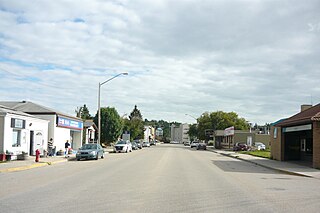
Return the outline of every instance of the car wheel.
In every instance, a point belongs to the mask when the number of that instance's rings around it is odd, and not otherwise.
[[[77,158],[77,161],[80,161],[80,158]]]

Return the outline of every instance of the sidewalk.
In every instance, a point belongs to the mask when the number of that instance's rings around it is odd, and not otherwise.
[[[41,157],[39,162],[35,162],[35,156],[29,156],[27,160],[16,160],[10,161],[0,162],[0,173],[10,172],[27,170],[30,169],[39,167],[48,166],[69,161],[75,160],[76,156],[74,152],[73,154],[69,154],[69,155],[68,159],[63,156],[43,157],[44,158]],[[104,149],[105,151],[105,155],[113,151],[112,147],[108,147]]]
[[[68,159],[63,156],[59,156],[47,157],[40,158],[39,162],[35,162],[35,156],[29,156],[28,159],[24,160],[16,160],[10,161],[0,162],[0,173],[8,172],[21,171],[34,168],[46,166],[66,162],[69,160],[71,160],[75,159],[75,154],[71,154]]]
[[[208,150],[222,155],[234,158],[252,163],[266,168],[275,170],[281,172],[293,175],[296,175],[320,179],[320,170],[290,162],[272,160],[270,159],[252,156],[253,155],[242,154],[231,151],[220,150],[209,147],[208,146]]]

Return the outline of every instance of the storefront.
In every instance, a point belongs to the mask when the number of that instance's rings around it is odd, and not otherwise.
[[[42,156],[47,148],[48,126],[49,121],[42,119],[37,118],[29,114],[19,111],[13,110],[4,106],[0,106],[0,153],[4,153],[11,154],[14,156],[24,153],[27,155],[34,155],[36,148],[40,150]]]
[[[81,147],[82,143],[82,137],[83,121],[79,118],[58,112],[57,111],[41,105],[31,102],[24,101],[20,102],[0,102],[0,104],[10,108],[14,110],[18,110],[28,114],[30,114],[37,118],[42,119],[49,121],[49,122],[46,126],[47,130],[47,134],[43,135],[44,145],[43,149],[47,149],[47,144],[48,140],[52,139],[54,148],[56,152],[60,150],[64,150],[65,144],[67,140],[71,144],[71,149],[77,149]],[[31,140],[33,140],[35,144],[37,144],[41,133],[35,131],[32,133],[30,133]],[[30,151],[35,151],[35,148]]]
[[[244,130],[237,130],[232,126],[233,127],[226,128],[224,131],[224,136],[221,143],[220,144],[222,148],[230,149],[231,148],[237,143],[241,143],[246,144],[249,146],[253,146],[255,142],[260,142],[264,144],[268,149],[270,142],[270,138],[269,134],[260,134],[260,133],[256,131]]]
[[[316,105],[317,106],[307,108],[304,106],[301,107],[301,112],[287,119],[284,119],[278,122],[274,123],[271,129],[273,133],[271,136],[271,157],[274,159],[284,161],[300,161],[301,163],[308,164],[316,168],[320,168],[320,134],[319,121],[317,120],[320,110],[320,104]]]

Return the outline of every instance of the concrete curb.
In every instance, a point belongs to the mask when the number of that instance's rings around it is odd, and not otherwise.
[[[297,172],[293,172],[281,169],[268,166],[255,162],[245,159],[242,158],[238,155],[235,156],[231,154],[222,153],[212,150],[214,149],[209,149],[209,151],[225,156],[240,160],[254,164],[265,168],[280,172],[286,174],[299,176],[313,178],[312,176],[303,174]]]
[[[52,165],[60,163],[67,162],[67,159],[64,159],[62,160],[50,162],[44,162],[32,163],[34,164],[18,167],[17,167],[2,169],[1,168],[0,173],[4,173],[11,172],[22,171],[31,169],[35,168],[42,167],[50,165]]]

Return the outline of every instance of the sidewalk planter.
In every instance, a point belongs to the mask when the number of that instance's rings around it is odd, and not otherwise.
[[[11,154],[6,154],[6,161],[11,161]]]
[[[0,155],[0,161],[6,161],[6,154],[2,153]]]
[[[22,154],[17,155],[17,160],[27,160],[28,158],[28,154],[23,152]]]
[[[56,154],[58,156],[63,156],[64,155],[64,151],[63,150],[59,150]]]

